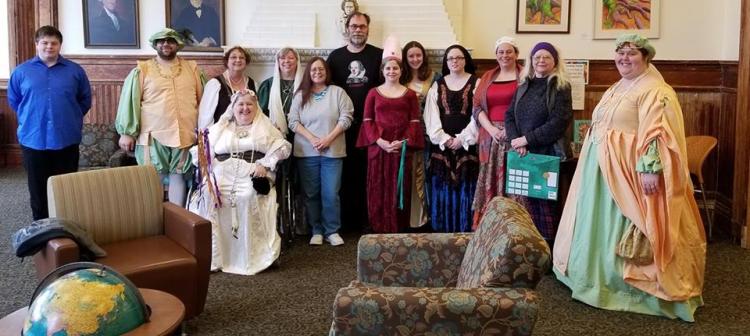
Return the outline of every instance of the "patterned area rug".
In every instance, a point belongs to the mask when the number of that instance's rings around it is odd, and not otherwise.
[[[193,335],[326,335],[331,324],[331,307],[338,288],[346,286],[356,275],[356,245],[358,233],[343,234],[346,244],[336,248],[329,246],[309,247],[305,236],[300,238],[282,253],[279,266],[255,276],[240,276],[222,273],[212,273],[205,313],[187,323],[185,333]],[[748,335],[750,321],[750,253],[720,238],[709,246],[704,297],[706,304],[696,312],[696,323],[692,324],[656,317],[596,309],[571,299],[569,290],[551,277],[546,277],[538,287],[544,300],[534,335],[549,335]],[[28,304],[36,283],[31,258],[21,261],[13,255],[10,240],[11,234],[31,221],[24,170],[0,168],[0,205],[0,299],[0,316],[4,316]]]

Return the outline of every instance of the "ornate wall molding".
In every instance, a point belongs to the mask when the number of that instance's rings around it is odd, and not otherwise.
[[[251,62],[256,63],[274,63],[276,53],[282,48],[245,48],[251,54]],[[332,48],[294,48],[299,53],[303,64],[313,57],[318,57],[327,58],[330,53],[336,49]],[[426,49],[429,61],[431,65],[437,65],[441,64],[444,51],[443,49]]]

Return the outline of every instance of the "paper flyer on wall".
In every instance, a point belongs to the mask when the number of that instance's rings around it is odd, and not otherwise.
[[[585,107],[585,85],[588,84],[589,66],[589,60],[574,59],[565,60],[565,68],[571,83],[572,106],[573,110],[583,110]]]

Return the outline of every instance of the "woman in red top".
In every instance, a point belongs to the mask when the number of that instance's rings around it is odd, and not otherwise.
[[[481,126],[478,137],[478,147],[480,167],[476,190],[472,206],[474,213],[472,230],[475,230],[484,212],[487,205],[493,197],[504,194],[505,168],[505,156],[509,146],[505,135],[504,120],[505,112],[508,108],[515,93],[520,76],[521,68],[517,63],[518,51],[513,38],[505,36],[497,40],[495,49],[498,66],[484,74],[474,96],[473,116]]]
[[[370,225],[372,230],[379,233],[392,233],[401,231],[409,226],[410,213],[411,171],[411,158],[413,149],[424,148],[424,135],[420,122],[420,110],[419,101],[416,94],[400,83],[402,69],[401,52],[395,39],[389,37],[384,46],[383,61],[381,67],[381,72],[385,80],[384,84],[370,90],[366,99],[363,122],[357,142],[357,147],[366,147],[368,153],[367,196]],[[407,152],[402,162],[402,152],[405,148]]]

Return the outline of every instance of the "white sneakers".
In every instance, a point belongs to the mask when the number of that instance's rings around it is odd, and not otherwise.
[[[343,240],[338,233],[335,233],[330,235],[325,239],[333,246],[339,246],[344,244],[344,242]]]
[[[333,246],[339,246],[344,244],[344,242],[340,235],[336,233],[334,233],[325,238],[325,240]],[[324,244],[323,243],[323,236],[319,234],[317,234],[312,236],[309,242],[309,245],[315,245],[315,246]]]
[[[312,236],[309,242],[309,245],[322,245],[323,241],[323,236],[319,234],[317,234]]]

